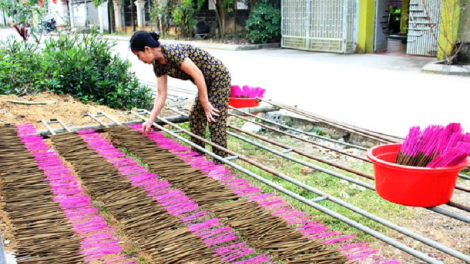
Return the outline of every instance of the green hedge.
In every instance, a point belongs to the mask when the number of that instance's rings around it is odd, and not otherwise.
[[[266,43],[274,41],[277,41],[281,34],[281,14],[279,9],[276,9],[269,5],[265,3],[256,4],[250,14],[249,19],[247,20],[245,29],[247,30],[248,34],[248,39],[253,43]]]
[[[115,44],[101,39],[97,31],[93,30],[90,34],[81,34],[71,35],[61,34],[57,37],[50,38],[41,45],[10,40],[0,44],[0,73],[0,94],[15,94],[19,95],[32,94],[48,90],[55,93],[68,94],[80,98],[83,102],[93,101],[113,108],[128,109],[135,107],[140,108],[147,108],[151,106],[152,100],[149,87],[139,85],[138,80],[130,70],[130,62],[121,60],[117,55],[112,55],[110,50]]]

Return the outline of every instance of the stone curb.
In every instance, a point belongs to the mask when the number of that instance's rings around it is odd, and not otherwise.
[[[174,43],[185,43],[202,48],[229,50],[235,51],[246,50],[270,49],[280,48],[280,43],[258,44],[235,45],[229,44],[214,43],[210,43],[202,41],[190,41],[168,40],[162,39],[161,42],[165,44]],[[115,36],[106,36],[106,35],[102,38],[123,41],[129,41],[131,37]]]
[[[422,72],[429,73],[441,74],[446,75],[453,75],[466,76],[470,77],[470,65],[446,65],[442,63],[445,61],[439,61],[435,62],[429,63],[422,68]]]

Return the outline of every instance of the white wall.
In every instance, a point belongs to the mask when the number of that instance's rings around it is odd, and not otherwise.
[[[103,31],[108,31],[109,29],[108,3],[107,2],[103,2],[98,8],[99,26],[100,30]]]
[[[93,4],[94,3],[88,3],[88,21],[89,25],[92,25],[99,26],[99,19],[97,6],[96,8]]]
[[[67,1],[57,0],[55,5],[52,0],[49,0],[49,15],[55,19],[57,24],[57,26],[64,26],[68,24],[69,24],[69,16],[67,4]]]
[[[80,3],[82,4],[77,4],[73,5],[75,22],[75,26],[78,27],[84,27],[85,25],[85,3]],[[88,26],[93,25],[99,26],[98,10],[97,9],[90,0],[87,3],[87,7],[86,12],[88,19]]]

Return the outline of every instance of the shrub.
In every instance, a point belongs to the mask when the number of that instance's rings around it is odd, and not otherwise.
[[[279,37],[281,33],[281,14],[279,9],[276,9],[269,5],[265,3],[259,3],[253,8],[247,21],[245,29],[247,30],[248,34],[248,39],[253,43],[267,43],[272,41]]]
[[[156,1],[154,6],[151,10],[150,14],[153,21],[156,21],[157,27],[161,32],[163,34],[168,34],[169,31],[171,26],[172,20],[171,11],[173,7],[175,4],[175,0],[169,0],[165,2],[161,1]]]
[[[172,9],[171,14],[173,20],[175,24],[179,29],[182,37],[191,37],[194,30],[195,23],[194,18],[195,13],[201,9],[203,2],[202,0],[180,0],[175,2],[175,4]]]
[[[38,48],[38,45],[20,41],[9,40],[4,48],[0,48],[0,94],[11,94],[24,95],[39,91],[44,84],[43,66],[41,54],[37,52]]]
[[[123,61],[116,55],[112,55],[110,50],[115,44],[101,39],[97,31],[93,30],[90,34],[79,34],[72,36],[61,34],[56,38],[51,38],[45,41],[44,48],[33,51],[30,44],[21,44],[15,43],[7,45],[6,51],[0,52],[1,63],[0,78],[1,94],[20,93],[34,93],[49,90],[56,93],[70,94],[74,97],[78,97],[85,102],[92,101],[115,108],[128,109],[135,107],[146,108],[151,105],[150,88],[140,86],[134,74],[129,71],[131,64],[127,61]]]

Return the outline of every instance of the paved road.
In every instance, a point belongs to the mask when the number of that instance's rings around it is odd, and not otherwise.
[[[451,122],[459,122],[470,132],[470,77],[436,75],[420,73],[421,67],[435,59],[422,57],[414,58],[369,54],[363,55],[356,54],[348,55],[321,53],[282,49],[272,49],[248,51],[234,51],[215,49],[207,49],[214,55],[222,60],[231,71],[233,84],[256,86],[268,89],[264,97],[302,108],[311,112],[347,123],[381,132],[404,137],[412,125],[426,126],[432,124],[447,124]],[[130,52],[127,41],[118,41],[114,50],[123,58],[128,58],[132,63],[132,68],[141,80],[156,82],[151,66],[143,64]],[[195,87],[188,81],[171,80],[168,85],[197,91]],[[5,30],[0,29],[0,39],[4,38]]]
[[[422,57],[412,58],[370,54],[362,55],[358,54],[346,55],[301,51],[284,49],[272,49],[249,51],[234,51],[207,49],[214,55],[222,60],[231,71],[233,84],[256,86],[268,89],[264,97],[302,108],[311,112],[347,123],[381,132],[404,137],[412,125],[426,126],[432,124],[447,124],[451,122],[459,122],[470,132],[470,78],[466,77],[428,74],[420,72],[422,66],[436,59]],[[123,57],[129,58],[138,77],[147,81],[156,82],[151,66],[140,63],[128,49],[128,42],[120,41],[117,47]],[[168,85],[196,90],[190,82],[171,80]]]

